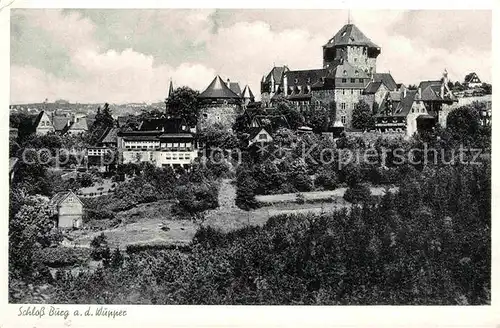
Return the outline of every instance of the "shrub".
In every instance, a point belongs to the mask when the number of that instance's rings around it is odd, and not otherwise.
[[[38,251],[36,257],[38,261],[50,267],[58,267],[71,265],[83,262],[87,260],[90,255],[90,250],[83,248],[57,247],[48,247]]]
[[[363,177],[360,166],[355,164],[348,164],[341,169],[340,174],[340,179],[341,181],[347,183],[349,186],[353,186],[362,182],[362,177]]]
[[[302,194],[300,193],[296,195],[296,203],[299,204],[304,204],[306,201],[305,196]]]
[[[345,200],[354,204],[365,203],[370,201],[371,199],[371,194],[370,190],[367,186],[357,184],[359,185],[349,186],[347,189],[344,195]]]
[[[115,219],[115,213],[109,210],[103,209],[99,210],[91,209],[87,209],[86,212],[85,216],[85,220],[86,222],[94,220],[98,221],[105,220],[111,220]]]
[[[338,184],[338,179],[337,174],[332,170],[328,170],[324,169],[319,172],[314,181],[315,187],[320,187],[326,190],[333,190],[337,188]]]
[[[95,261],[102,260],[100,259],[105,260],[110,259],[111,256],[110,251],[107,240],[107,237],[103,234],[105,233],[101,233],[101,234],[97,236],[92,240],[90,245],[92,250],[91,255],[92,259],[97,260]]]

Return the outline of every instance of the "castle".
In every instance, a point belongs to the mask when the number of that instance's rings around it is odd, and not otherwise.
[[[376,67],[377,58],[381,52],[381,48],[368,38],[354,24],[348,23],[341,28],[323,47],[323,68],[308,70],[290,70],[287,66],[275,67],[261,79],[261,98],[264,106],[273,106],[273,101],[280,97],[284,97],[295,105],[298,110],[305,110],[311,107],[335,108],[335,119],[334,126],[342,126],[348,130],[352,128],[352,114],[356,104],[361,100],[365,101],[376,115],[384,117],[384,123],[390,111],[381,112],[379,108],[381,104],[387,104],[387,98],[402,99],[407,98],[406,87],[402,84],[398,84],[390,73],[378,73]],[[427,88],[431,85],[427,82],[420,86],[418,93],[408,93],[412,98],[405,99],[405,110],[409,111],[413,102],[422,102],[424,108],[417,113],[427,114],[426,105],[430,106],[431,111],[438,112],[442,105],[455,101],[449,92],[443,93],[443,85],[446,79],[446,75],[441,81],[432,81],[432,86],[439,89],[438,93],[426,98],[426,91],[422,94],[422,87]],[[376,127],[380,130],[394,129],[395,131],[405,130],[408,125],[416,126],[415,122],[410,123],[405,121],[401,124]],[[406,131],[410,135],[416,128],[412,128]]]

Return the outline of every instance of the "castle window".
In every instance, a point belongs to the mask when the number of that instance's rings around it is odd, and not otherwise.
[[[354,78],[351,78],[350,81],[351,83],[355,83],[356,82]]]
[[[296,78],[295,77],[294,81],[297,85],[298,82],[298,79]]]
[[[263,133],[262,133],[260,134],[259,135],[259,140],[263,140],[267,139],[267,134]]]
[[[347,116],[343,115],[342,114],[341,119],[342,124],[346,124],[346,117]]]
[[[354,94],[354,89],[351,89],[351,94]]]
[[[363,83],[363,79],[359,79],[359,83]]]
[[[345,92],[345,89],[342,89],[342,93],[344,96]]]
[[[343,78],[342,81],[342,83],[346,83],[347,81],[347,79]]]
[[[354,62],[357,62],[357,58],[354,58]],[[357,72],[357,71],[356,70],[356,72]]]
[[[204,118],[208,118],[208,114],[204,113],[203,116]]]
[[[346,108],[346,103],[341,103],[341,109],[345,110]]]

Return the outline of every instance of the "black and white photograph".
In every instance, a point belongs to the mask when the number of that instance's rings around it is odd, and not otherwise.
[[[360,305],[491,306],[492,300],[492,94],[493,85],[492,10],[371,9],[355,8],[330,9],[122,8],[11,8],[7,8],[10,21],[9,154],[8,245],[8,304],[15,304],[15,316],[74,316],[64,305],[95,305],[95,316],[119,317],[125,314],[105,307],[115,305],[186,305],[349,306]]]

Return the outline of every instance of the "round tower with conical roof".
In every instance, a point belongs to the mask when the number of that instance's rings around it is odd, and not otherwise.
[[[198,96],[200,107],[197,130],[201,131],[205,130],[207,126],[219,125],[228,130],[232,130],[232,127],[236,120],[236,118],[242,111],[242,96],[239,95],[230,88],[229,83],[224,82],[222,78],[217,75],[207,88]]]

